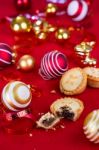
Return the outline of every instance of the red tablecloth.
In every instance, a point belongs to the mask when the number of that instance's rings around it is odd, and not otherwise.
[[[84,111],[79,120],[75,122],[67,121],[64,120],[62,123],[65,127],[64,129],[60,128],[59,128],[55,131],[47,131],[33,128],[32,133],[31,131],[32,135],[31,137],[30,134],[22,135],[14,135],[8,134],[2,131],[2,128],[0,128],[0,149],[3,150],[10,150],[14,149],[15,150],[19,150],[23,149],[24,150],[52,150],[56,149],[57,150],[72,150],[76,149],[77,150],[97,150],[99,149],[99,145],[96,145],[89,142],[88,141],[83,133],[83,129],[82,128],[84,119],[89,112],[93,110],[98,108],[99,110],[99,104],[98,100],[99,98],[98,93],[99,95],[99,89],[94,89],[87,87],[87,89],[81,94],[75,97],[81,98],[80,99],[84,102],[85,106],[85,107]],[[33,55],[36,61],[34,70],[29,73],[26,73],[16,70],[16,66],[14,65],[0,71],[0,92],[1,92],[4,86],[9,81],[13,79],[18,81],[18,79],[25,82],[26,84],[30,84],[36,86],[37,90],[41,93],[41,97],[34,96],[33,98],[31,108],[32,106],[33,114],[34,118],[37,119],[38,117],[38,113],[44,113],[48,111],[49,111],[49,107],[52,102],[58,98],[65,96],[60,94],[59,89],[59,79],[47,81],[45,81],[40,77],[38,73],[38,69],[40,65],[40,61],[43,55],[48,51],[55,49],[57,49],[67,54],[69,61],[69,67],[76,66],[78,66],[72,60],[70,54],[69,56],[71,50],[67,49],[68,48],[56,42],[51,41],[39,42],[31,38],[32,36],[33,35],[29,35],[25,40],[27,40],[28,41],[24,41],[21,36],[21,42],[24,42],[23,44],[26,44],[17,51],[18,55],[18,58],[24,54],[30,53],[29,54]],[[93,53],[93,55],[98,61],[99,57],[98,47],[99,41],[99,20],[98,22],[99,14],[99,2],[98,0],[94,0],[93,8],[93,12],[91,17],[91,21],[92,23],[89,29],[96,37],[96,39],[97,43]],[[4,23],[0,22],[0,42],[4,42],[13,46],[14,43],[17,38],[17,35],[13,34],[8,25],[4,25]],[[6,16],[14,15],[18,13],[14,6],[13,1],[15,0],[0,0],[0,18],[2,18]],[[42,9],[46,6],[45,0],[32,0],[33,4],[32,9],[29,11],[33,12],[37,9],[44,10]],[[66,24],[66,19],[64,15],[63,19],[61,16],[60,20],[61,24]],[[50,91],[52,90],[56,90],[58,94],[51,94]],[[0,120],[0,124],[2,124],[1,118]],[[18,39],[18,44],[20,43]]]

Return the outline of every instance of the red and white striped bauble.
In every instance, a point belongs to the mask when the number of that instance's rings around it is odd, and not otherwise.
[[[10,47],[8,47],[10,46],[4,43],[0,43],[0,69],[11,64],[12,62],[12,51]]]
[[[39,74],[41,75],[43,79],[48,80],[54,78],[55,78],[62,75],[67,69],[68,67],[67,60],[66,56],[62,53],[56,50],[49,52],[45,54],[41,61],[41,65],[39,70]]]
[[[55,3],[59,4],[63,4],[68,1],[66,0],[47,0],[47,2]]]
[[[82,21],[88,14],[89,8],[88,3],[84,0],[73,0],[69,2],[67,8],[67,15],[71,17],[73,21]]]
[[[18,111],[25,108],[30,104],[32,97],[31,91],[27,84],[24,83],[19,81],[13,81],[11,82],[10,82],[6,85],[5,86],[3,89],[2,94],[2,102],[6,108],[12,111]]]

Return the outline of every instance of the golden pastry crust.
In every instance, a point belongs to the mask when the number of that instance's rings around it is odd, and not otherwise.
[[[84,109],[84,105],[82,101],[76,98],[66,97],[62,98],[61,98],[52,103],[52,105],[50,107],[50,111],[56,116],[64,118],[67,118],[71,120],[76,121],[80,116]]]
[[[58,118],[51,113],[49,112],[41,116],[41,118],[36,122],[37,126],[37,127],[45,129],[51,129],[57,124],[60,122],[60,118]]]
[[[86,67],[83,69],[84,71],[87,75],[88,85],[91,87],[95,88],[99,88],[99,68],[90,67]]]
[[[87,84],[87,76],[83,70],[84,69],[82,69],[78,67],[76,68],[74,68],[67,71],[65,73],[62,77],[60,81],[60,91],[65,94],[68,95],[74,95],[82,93],[86,88]]]

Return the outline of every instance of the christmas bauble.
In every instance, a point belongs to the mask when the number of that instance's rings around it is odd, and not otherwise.
[[[94,112],[89,113],[84,122],[84,128],[83,126],[84,132],[86,136],[89,140],[90,141],[94,143],[99,143],[99,109],[97,110],[92,111]]]
[[[21,16],[18,16],[12,20],[11,25],[11,29],[16,32],[29,32],[30,31],[32,26],[31,27],[31,23],[26,17],[19,15]]]
[[[67,15],[71,17],[73,21],[81,21],[87,16],[89,7],[87,2],[84,0],[73,0],[72,2],[71,0],[67,7]]]
[[[2,94],[2,101],[5,107],[10,110],[13,111],[18,111],[18,110],[26,108],[30,103],[32,98],[32,96],[30,88],[25,83],[18,81],[11,81],[13,82],[9,82],[3,89]]]
[[[52,3],[48,3],[46,9],[46,13],[49,14],[55,14],[57,10],[57,9],[56,5]]]
[[[60,28],[55,32],[55,36],[58,41],[62,41],[67,40],[70,36],[70,34],[68,30],[64,28]]]
[[[22,70],[25,71],[29,71],[34,68],[34,62],[35,62],[33,57],[30,55],[26,55],[22,56],[19,60],[17,68]]]
[[[30,8],[31,6],[31,0],[14,0],[15,5],[17,9],[21,10],[25,10]]]
[[[47,0],[47,2],[50,2],[59,4],[63,4],[68,1],[66,0]]]
[[[2,69],[2,68],[7,66],[11,64],[13,60],[13,55],[12,50],[9,45],[8,45],[4,43],[0,43],[0,69]]]
[[[67,69],[68,67],[67,60],[66,56],[62,53],[57,51],[57,50],[53,51],[52,51],[45,54],[41,61],[41,65],[39,70],[39,74],[44,78],[42,79],[48,80],[54,78],[55,78],[62,75]]]

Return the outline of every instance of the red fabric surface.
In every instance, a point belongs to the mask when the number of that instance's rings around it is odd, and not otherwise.
[[[65,44],[61,44],[51,39],[44,42],[39,42],[34,38],[32,37],[32,33],[26,36],[22,35],[15,35],[10,29],[8,24],[3,24],[5,23],[0,22],[0,42],[6,43],[12,46],[15,44],[15,39],[18,39],[16,43],[18,44],[22,44],[20,49],[17,50],[18,55],[18,59],[24,54],[30,54],[34,57],[36,61],[34,70],[28,73],[26,73],[16,70],[16,66],[14,65],[0,71],[0,94],[5,84],[6,85],[11,79],[24,81],[26,84],[30,84],[36,86],[37,92],[41,94],[41,96],[34,95],[31,106],[33,111],[34,120],[38,119],[38,113],[44,113],[49,111],[49,107],[52,102],[58,98],[63,96],[59,91],[59,78],[55,80],[45,81],[40,77],[38,73],[38,69],[40,65],[40,61],[43,55],[50,50],[57,49],[66,54],[68,58],[69,62],[69,68],[77,65],[71,55],[72,48]],[[9,149],[10,150],[14,149],[15,150],[20,149],[27,150],[55,150],[53,149],[62,150],[75,150],[73,149],[80,150],[98,150],[99,146],[91,143],[86,139],[82,128],[84,119],[89,112],[95,109],[99,108],[99,89],[94,89],[87,87],[87,89],[81,94],[74,97],[80,98],[84,102],[85,106],[84,111],[79,120],[75,122],[68,121],[64,119],[61,124],[64,124],[65,128],[63,129],[58,127],[57,131],[47,131],[39,129],[33,128],[32,132],[32,137],[29,136],[29,134],[21,135],[12,135],[6,133],[0,128],[0,149],[5,150]],[[99,24],[98,20],[99,12],[99,1],[94,0],[91,19],[91,25],[87,27],[86,26],[87,30],[92,32],[96,37],[97,44],[93,52],[93,56],[99,60],[98,43],[99,45]],[[6,16],[13,15],[12,16],[18,13],[13,3],[14,0],[0,0],[0,19]],[[30,11],[32,14],[35,10],[39,9],[40,10],[44,10],[45,4],[46,6],[45,0],[32,0],[33,5]],[[52,22],[56,24],[65,26],[67,23],[66,16],[58,18],[51,19]],[[51,94],[50,91],[52,90],[56,90],[58,94]],[[1,127],[2,121],[0,118],[0,125]],[[56,19],[56,23],[55,20]]]

